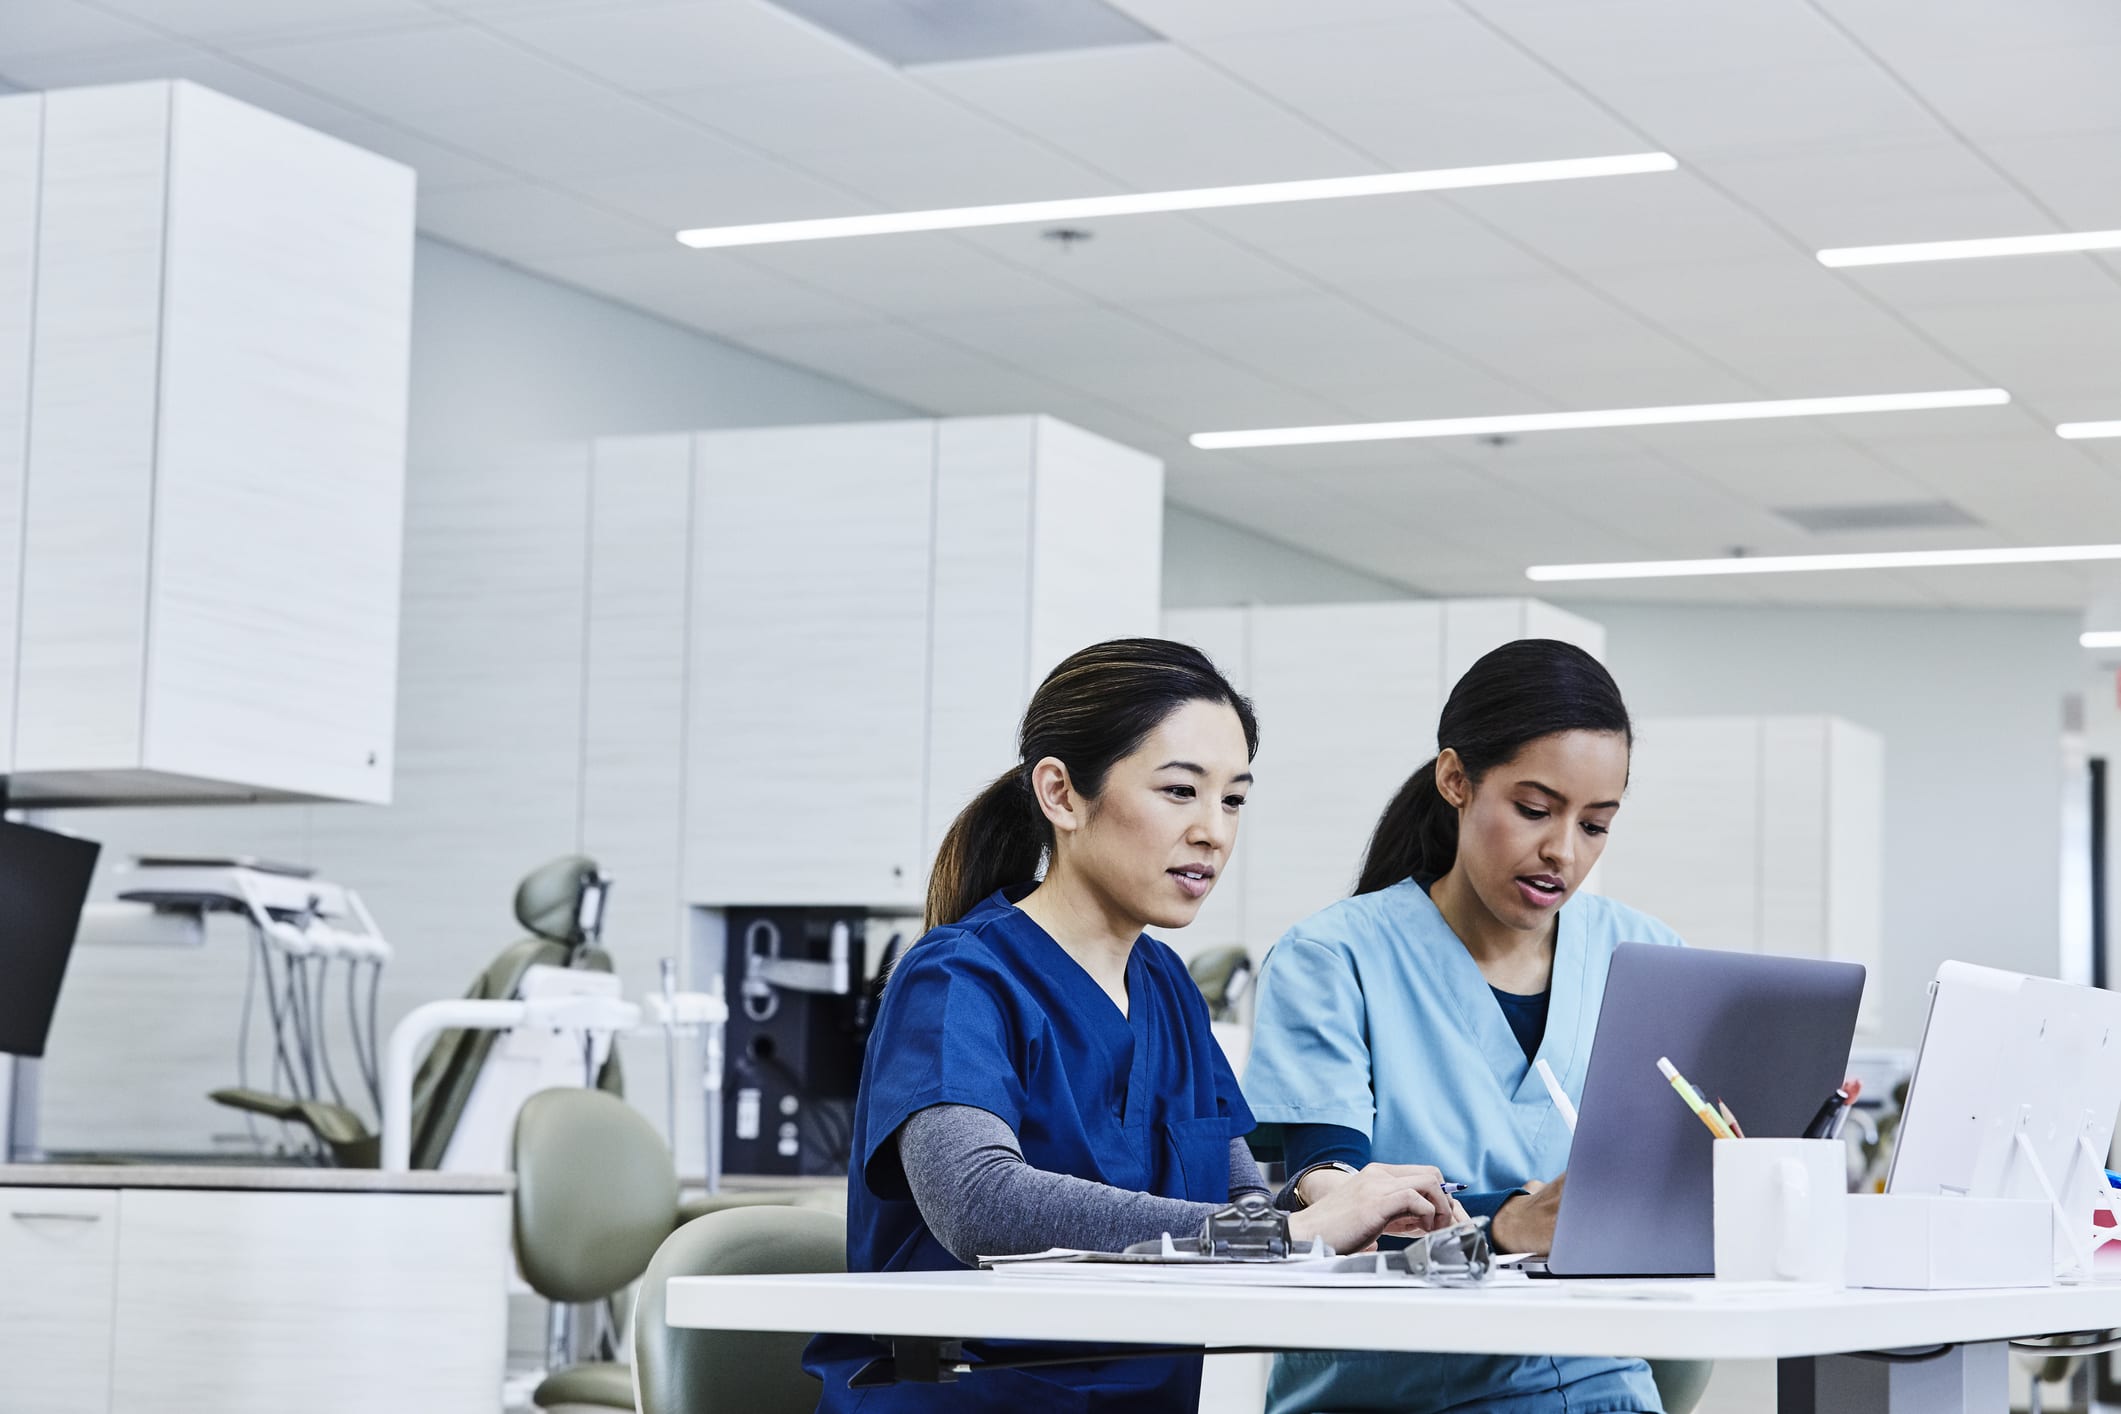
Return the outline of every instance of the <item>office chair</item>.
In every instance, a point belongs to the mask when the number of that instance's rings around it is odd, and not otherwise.
[[[637,1280],[672,1230],[678,1210],[678,1184],[670,1152],[652,1125],[622,1100],[596,1089],[549,1089],[533,1095],[520,1112],[514,1132],[514,1242],[522,1275],[535,1292],[562,1307],[607,1301]],[[633,1376],[623,1363],[589,1360],[552,1371],[531,1396],[537,1409],[634,1409]]]
[[[602,895],[609,882],[591,858],[565,855],[530,871],[517,886],[514,903],[515,918],[531,934],[508,945],[474,978],[464,997],[473,1001],[514,997],[530,966],[578,967],[607,973],[613,970],[610,956],[599,946]],[[438,1168],[487,1059],[503,1032],[459,1029],[438,1035],[414,1079],[411,1164],[414,1169]],[[376,1168],[380,1160],[380,1137],[356,1111],[329,1101],[295,1098],[249,1088],[231,1087],[210,1092],[217,1103],[308,1129],[338,1168]],[[597,1076],[599,1089],[623,1094],[623,1079],[616,1047]]]
[[[670,1235],[650,1261],[642,1281],[633,1324],[634,1369],[640,1414],[810,1414],[817,1406],[821,1385],[800,1367],[807,1334],[735,1332],[670,1328],[665,1320],[667,1281],[674,1276],[836,1273],[845,1271],[845,1214],[807,1206],[749,1206],[722,1210],[694,1219]]]
[[[1205,949],[1187,962],[1188,973],[1200,988],[1214,1022],[1238,1020],[1238,1006],[1253,980],[1253,964],[1245,948],[1234,944]]]

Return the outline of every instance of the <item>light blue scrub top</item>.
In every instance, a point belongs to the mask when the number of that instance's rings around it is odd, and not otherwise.
[[[1567,1168],[1570,1136],[1477,965],[1421,887],[1410,878],[1385,890],[1336,902],[1297,925],[1269,952],[1259,979],[1254,1040],[1243,1082],[1245,1097],[1260,1124],[1335,1124],[1370,1135],[1375,1162],[1432,1164],[1476,1192],[1508,1190],[1530,1179],[1550,1180]],[[1396,1414],[1601,1414],[1662,1409],[1646,1367],[1640,1361],[1304,1351],[1278,1357],[1270,1393],[1269,1412],[1389,1410]],[[1619,942],[1682,944],[1664,924],[1601,896],[1578,894],[1560,910],[1547,1029],[1538,1049],[1573,1100],[1579,1101],[1611,955]]]

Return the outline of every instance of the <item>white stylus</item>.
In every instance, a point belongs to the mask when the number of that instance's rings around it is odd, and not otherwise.
[[[1572,1135],[1577,1127],[1577,1114],[1573,1105],[1547,1061],[1543,1057],[1534,1061],[1534,1067],[1542,1080],[1559,1115]]]

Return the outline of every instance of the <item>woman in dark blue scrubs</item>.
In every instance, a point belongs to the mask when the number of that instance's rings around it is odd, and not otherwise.
[[[966,807],[942,842],[929,885],[927,931],[890,975],[865,1060],[850,1176],[848,1267],[863,1272],[960,1270],[978,1258],[1066,1246],[1108,1251],[1167,1232],[1191,1233],[1238,1189],[1265,1190],[1242,1139],[1254,1120],[1211,1032],[1206,1006],[1176,953],[1141,930],[1188,924],[1230,859],[1258,735],[1251,707],[1196,649],[1161,639],[1096,644],[1061,663],[1034,694],[1020,730],[1020,758]],[[848,1377],[884,1350],[861,1335],[822,1335],[810,1346],[805,1366],[825,1381],[821,1411],[983,1410],[1193,1414],[1198,1399],[1199,1358],[1102,1359],[1032,1370],[974,1370],[955,1383],[849,1390]],[[1418,1231],[1454,1217],[1433,1167],[1376,1164],[1289,1220],[1297,1241],[1320,1235],[1339,1250],[1361,1249],[1385,1231]],[[972,1361],[1026,1358],[1026,1346],[971,1342]]]

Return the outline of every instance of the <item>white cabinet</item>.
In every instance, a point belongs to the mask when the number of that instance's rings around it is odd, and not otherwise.
[[[0,696],[13,700],[0,756],[16,804],[173,799],[388,799],[391,779],[411,285],[413,176],[407,168],[181,81],[0,97],[0,506],[0,548],[20,583],[0,599]]]
[[[1877,733],[1829,716],[1644,719],[1638,723],[1630,786],[1601,868],[1606,893],[1665,920],[1694,946],[1854,961],[1871,969],[1865,1017],[1881,993],[1883,744]]]
[[[387,1191],[404,1174],[145,1168],[126,1170],[63,1170],[66,1180],[43,1178],[35,1168],[0,1168],[0,1409],[51,1414],[364,1414],[383,1409],[489,1414],[498,1407],[506,1364],[511,1205],[504,1177],[417,1175],[422,1191]],[[324,1191],[278,1191],[275,1182]]]
[[[1378,815],[1409,774],[1436,753],[1436,723],[1451,686],[1476,659],[1501,644],[1525,637],[1552,637],[1603,653],[1602,626],[1535,600],[1490,599],[1175,610],[1163,616],[1168,635],[1201,647],[1254,702],[1262,727],[1256,785],[1245,811],[1236,856],[1194,923],[1168,940],[1188,955],[1214,945],[1241,943],[1260,956],[1293,924],[1351,891]]]
[[[831,425],[700,433],[692,442],[693,500],[685,739],[685,895],[692,904],[831,904],[918,911],[935,843],[967,799],[1015,759],[1014,734],[1030,692],[1059,658],[1097,639],[1156,632],[1160,576],[1162,472],[1156,460],[1042,416]]]
[[[0,1407],[49,1414],[102,1414],[109,1408],[111,1323],[117,1248],[117,1201],[113,1191],[19,1187],[0,1191],[0,1311]]]

